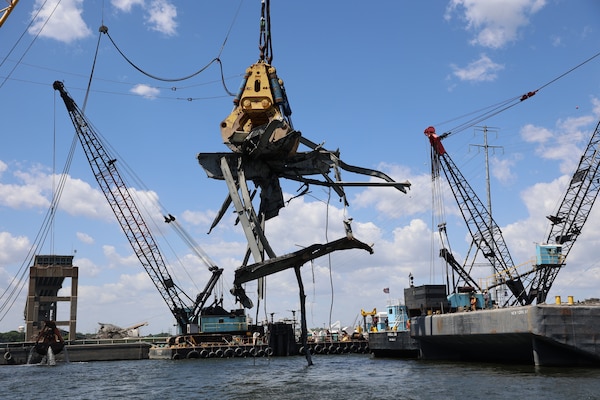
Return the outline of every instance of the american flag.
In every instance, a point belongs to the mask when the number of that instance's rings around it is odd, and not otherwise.
[[[384,288],[383,291],[384,293],[389,294],[389,288]]]

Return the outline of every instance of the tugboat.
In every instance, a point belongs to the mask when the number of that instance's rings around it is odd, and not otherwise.
[[[409,311],[407,305],[401,304],[399,300],[392,300],[387,303],[386,312],[379,312],[375,309],[371,312],[365,312],[361,310],[362,314],[365,319],[367,315],[371,315],[371,323],[369,328],[368,339],[369,348],[372,355],[378,357],[419,358],[419,347],[417,341],[410,336],[410,326]],[[365,323],[365,329],[367,329],[366,321]]]

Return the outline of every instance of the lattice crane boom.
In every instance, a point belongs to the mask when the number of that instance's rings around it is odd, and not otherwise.
[[[437,136],[433,127],[428,127],[424,133],[429,138],[432,148],[432,155],[434,168],[441,168],[449,184],[471,236],[478,247],[491,264],[498,275],[502,277],[517,302],[521,304],[529,304],[530,302],[523,283],[520,276],[514,275],[514,264],[500,229],[488,211],[443,147],[440,137]]]
[[[192,314],[182,298],[184,294],[175,283],[169,273],[165,262],[160,252],[157,244],[116,167],[116,159],[112,159],[105,150],[101,142],[84,115],[77,105],[67,92],[61,82],[56,81],[53,86],[55,90],[59,91],[67,109],[94,175],[130,244],[139,260],[176,319],[179,326],[185,330],[187,325],[194,322]]]
[[[554,256],[544,256],[539,249],[534,281],[532,289],[537,292],[538,302],[544,302],[561,267],[565,265],[567,256],[575,242],[581,233],[600,190],[600,121],[595,129],[581,158],[580,162],[571,179],[566,192],[556,213],[547,217],[551,221],[551,226],[544,249],[555,250]]]

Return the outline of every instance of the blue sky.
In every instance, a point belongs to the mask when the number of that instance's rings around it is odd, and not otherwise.
[[[549,85],[544,85],[598,53],[600,2],[589,0],[434,1],[382,1],[371,4],[350,0],[341,8],[337,2],[272,0],[273,64],[285,83],[295,128],[308,138],[332,150],[339,149],[344,162],[385,172],[399,181],[409,180],[413,186],[407,195],[389,188],[348,188],[350,207],[344,209],[334,194],[315,186],[307,196],[294,199],[266,229],[277,255],[343,236],[343,218],[353,218],[353,232],[362,241],[375,244],[373,256],[359,250],[339,252],[302,267],[307,292],[308,326],[317,327],[339,320],[344,327],[358,323],[360,310],[382,309],[390,298],[401,298],[411,272],[417,284],[442,283],[442,268],[432,227],[429,144],[422,131],[431,124],[440,132],[454,129],[468,119],[463,116],[544,86],[534,97],[480,123],[494,128],[487,140],[496,148],[490,159],[493,212],[517,265],[534,257],[534,244],[545,239],[548,229],[545,216],[553,213],[600,115],[600,59],[594,59]],[[51,86],[60,79],[76,102],[82,107],[99,39],[99,48],[86,108],[88,118],[145,185],[132,185],[136,192],[149,194],[148,207],[158,202],[177,218],[211,258],[224,269],[225,308],[236,307],[228,293],[235,269],[241,264],[247,243],[231,212],[210,235],[206,233],[227,192],[224,182],[209,180],[194,158],[198,152],[225,152],[218,125],[232,111],[232,99],[224,89],[216,63],[189,80],[168,83],[147,77],[128,64],[98,27],[105,25],[116,44],[138,67],[157,77],[176,78],[193,74],[219,55],[228,91],[236,92],[246,68],[258,60],[260,1],[74,0],[32,2],[20,2],[0,30],[0,103],[2,111],[2,145],[0,149],[0,283],[9,288],[41,227],[58,175],[62,171],[74,131],[63,104]],[[147,321],[146,334],[174,329],[168,308],[137,261],[96,184],[82,150],[78,146],[52,232],[41,253],[73,254],[80,271],[78,322],[79,332],[96,332],[99,321],[125,326]],[[600,218],[596,206],[549,297],[573,295],[578,300],[599,296],[600,268],[594,250],[600,243]],[[484,154],[472,145],[484,143],[480,130],[472,126],[445,139],[444,146],[481,198],[485,199]],[[173,273],[187,293],[194,296],[210,277],[207,268],[161,224],[156,236],[169,241],[165,257],[173,263]],[[268,277],[266,302],[260,305],[257,318],[291,318],[291,310],[299,310],[297,282],[292,270]],[[466,229],[447,190],[445,211],[453,250],[461,261],[469,246]],[[0,322],[0,332],[22,325],[26,287]],[[295,182],[282,182],[286,198],[294,196],[299,187]],[[345,180],[366,180],[346,172]]]

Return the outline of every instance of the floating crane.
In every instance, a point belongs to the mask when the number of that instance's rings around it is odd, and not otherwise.
[[[544,303],[558,273],[565,264],[567,255],[580,234],[600,190],[600,121],[590,139],[557,212],[547,217],[551,223],[551,229],[545,242],[536,245],[536,262],[531,269],[523,273],[518,272],[513,262],[499,227],[489,213],[451,159],[441,142],[443,136],[438,136],[433,127],[428,127],[424,133],[429,139],[432,149],[432,174],[434,178],[439,177],[439,169],[442,169],[468,228],[474,244],[490,262],[496,272],[497,281],[487,289],[502,285],[506,285],[513,295],[506,300],[505,305]],[[458,274],[466,285],[476,291],[482,290],[465,268],[458,263],[448,249],[442,248],[439,253]],[[445,232],[445,225],[439,228]]]
[[[456,166],[443,146],[440,138],[436,133],[434,127],[429,127],[423,132],[429,139],[432,149],[432,173],[435,177],[439,176],[439,169],[441,168],[447,180],[464,219],[473,241],[492,265],[497,274],[503,274],[506,278],[504,283],[508,286],[516,300],[523,305],[529,303],[525,289],[520,277],[514,274],[514,264],[500,229],[479,198]],[[474,280],[470,276],[454,259],[451,253],[443,248],[440,255],[469,283],[479,289]]]
[[[172,278],[157,244],[151,232],[122,178],[117,168],[117,160],[109,156],[97,135],[83,113],[66,91],[62,82],[56,81],[53,85],[54,89],[60,92],[79,139],[95,177],[137,257],[161,295],[175,318],[181,333],[196,333],[200,315],[205,309],[206,304],[223,271],[213,263],[201,252],[202,258],[208,265],[212,275],[204,289],[193,302],[176,284]],[[176,219],[170,215],[165,218],[165,222],[172,222]],[[221,306],[216,308],[224,311]]]
[[[566,258],[575,242],[581,233],[600,190],[600,121],[594,131],[581,158],[580,162],[571,179],[566,192],[556,213],[547,217],[551,223],[550,231],[545,242],[536,246],[536,264],[531,272],[533,276],[530,286],[530,297],[535,297],[538,303],[544,302],[560,269],[566,264]]]

